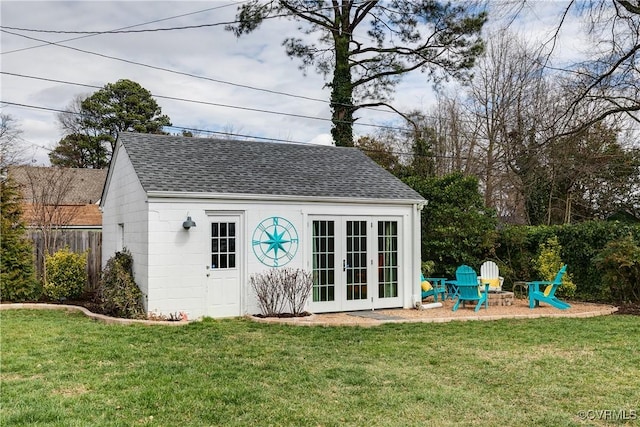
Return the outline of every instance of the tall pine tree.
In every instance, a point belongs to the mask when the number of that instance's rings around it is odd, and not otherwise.
[[[37,300],[41,294],[41,287],[35,276],[33,248],[32,244],[25,235],[25,225],[22,219],[22,213],[20,205],[20,193],[15,183],[9,178],[0,183],[1,198],[0,203],[0,216],[1,220],[0,237],[0,300],[5,301],[12,301],[16,302]]]

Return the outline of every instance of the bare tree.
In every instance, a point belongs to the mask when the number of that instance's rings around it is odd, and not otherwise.
[[[592,125],[612,116],[624,116],[635,122],[640,122],[640,68],[638,64],[640,57],[640,3],[636,0],[595,0],[581,1],[571,0],[562,13],[554,35],[548,42],[550,48],[542,64],[559,78],[563,75],[567,85],[571,87],[562,114],[558,116],[554,127],[564,129],[561,133],[553,136],[564,136],[583,131]],[[579,15],[585,24],[586,33],[592,41],[589,51],[591,55],[583,61],[561,69],[552,67],[551,57],[557,44],[557,40],[568,17],[574,14]],[[515,18],[523,8],[519,7],[511,19]],[[523,0],[519,6],[525,5]],[[584,115],[585,110],[590,114]]]
[[[0,172],[4,173],[9,165],[15,165],[24,162],[24,148],[22,145],[21,133],[23,132],[15,118],[13,116],[6,114],[0,114]]]
[[[43,253],[37,255],[41,257],[52,254],[56,249],[61,230],[70,225],[79,212],[80,207],[76,204],[69,203],[68,199],[74,184],[74,175],[72,169],[49,167],[25,167],[27,188],[23,189],[24,198],[29,211],[28,215],[31,225],[41,232],[43,241]],[[46,282],[46,268],[43,273]]]

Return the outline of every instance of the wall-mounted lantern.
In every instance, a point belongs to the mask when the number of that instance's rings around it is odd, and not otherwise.
[[[196,225],[196,224],[189,215],[187,218],[183,223],[182,225],[184,229],[188,230],[192,227],[195,227]]]

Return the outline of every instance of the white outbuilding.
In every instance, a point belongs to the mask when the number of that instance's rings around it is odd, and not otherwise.
[[[312,272],[314,279],[313,289],[306,308],[313,313],[412,307],[420,292],[420,216],[425,200],[416,192],[378,165],[358,149],[304,144],[210,139],[131,133],[121,133],[116,144],[101,200],[103,216],[103,264],[118,251],[128,249],[132,254],[135,280],[145,296],[146,311],[166,314],[185,312],[191,318],[208,317],[228,317],[260,313],[249,279],[252,275],[285,266]]]

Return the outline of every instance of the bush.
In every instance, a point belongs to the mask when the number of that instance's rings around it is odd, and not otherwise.
[[[86,253],[77,253],[71,252],[69,248],[65,247],[51,255],[45,255],[46,282],[44,285],[44,295],[48,298],[54,300],[73,299],[79,297],[82,293],[87,282],[86,263]]]
[[[285,306],[288,305],[291,314],[297,316],[303,314],[304,307],[311,291],[313,283],[311,274],[299,269],[283,268],[281,269],[274,269],[261,273],[250,276],[250,284],[257,298],[259,307],[263,316],[270,317],[276,317],[283,314]]]
[[[556,236],[560,246],[560,254],[562,261],[568,265],[571,272],[573,282],[577,287],[574,297],[583,301],[604,302],[614,302],[610,284],[604,280],[603,271],[593,260],[610,242],[619,241],[630,235],[636,242],[640,242],[640,226],[636,224],[629,224],[616,221],[589,221],[573,225],[551,226],[508,226],[501,228],[499,243],[496,250],[496,256],[508,267],[503,270],[501,265],[501,272],[505,278],[505,284],[511,284],[515,281],[527,281],[540,279],[535,263],[541,246],[547,242],[549,238]]]
[[[284,296],[289,305],[290,310],[293,315],[300,315],[304,312],[304,308],[312,289],[313,284],[311,272],[309,273],[299,269],[295,270],[286,268],[281,270],[281,277]]]
[[[611,293],[611,297],[618,302],[640,301],[640,246],[638,246],[631,235],[628,235],[622,239],[609,242],[605,247],[593,260],[596,265],[602,270],[603,283],[607,286]]]
[[[536,266],[542,280],[549,281],[553,281],[558,272],[564,263],[560,257],[561,247],[556,236],[550,238],[540,246],[540,252],[536,261]],[[558,287],[556,292],[559,297],[565,297],[572,298],[575,294],[576,286],[572,281],[571,275],[567,272],[562,278],[562,286]]]
[[[25,225],[22,219],[22,212],[20,204],[20,194],[14,181],[10,178],[0,183],[0,292],[0,298],[4,301],[12,301],[17,302],[38,300],[42,292],[42,287],[35,275],[33,249],[32,242],[25,237]]]
[[[114,256],[109,259],[103,270],[97,293],[97,296],[103,313],[109,315],[117,317],[139,319],[146,318],[142,300],[143,295],[133,278],[133,260],[132,256],[128,250],[125,249],[121,252],[116,252]]]
[[[491,254],[497,236],[496,229],[497,221],[495,211],[485,207],[483,198],[479,192],[477,179],[457,172],[446,176],[427,178],[416,176],[408,177],[404,181],[426,199],[430,203],[422,210],[421,223],[421,259],[435,263],[434,275],[452,278],[457,267],[462,264],[477,266]]]

